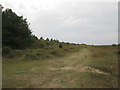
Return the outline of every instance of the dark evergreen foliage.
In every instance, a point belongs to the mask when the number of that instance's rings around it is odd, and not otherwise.
[[[23,49],[30,45],[35,38],[38,39],[33,35],[31,35],[31,30],[29,29],[29,25],[26,18],[24,19],[23,20],[23,16],[19,16],[14,12],[10,9],[6,9],[6,10],[2,12],[2,42],[3,46],[10,46],[12,48],[19,49]]]
[[[42,40],[43,40],[43,37],[39,38]]]
[[[59,48],[63,48],[63,47],[65,43],[63,42],[58,42],[60,41],[52,38],[51,39],[47,38],[45,41],[42,36],[39,40],[35,35],[33,35],[29,27],[29,25],[26,18],[24,20],[23,16],[19,16],[14,12],[10,9],[6,9],[6,10],[2,12],[2,41],[3,47],[10,47],[8,48],[6,48],[4,49],[5,53],[8,53],[9,51],[9,48],[13,49],[24,49],[29,47],[32,48],[44,48],[46,45],[47,47],[51,45],[51,46],[55,44],[57,44]],[[68,42],[67,44],[69,44]]]
[[[60,42],[59,47],[60,48],[64,47],[63,46]]]
[[[49,41],[48,37],[46,40],[47,41]]]

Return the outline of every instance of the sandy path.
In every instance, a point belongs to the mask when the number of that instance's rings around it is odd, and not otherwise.
[[[84,65],[83,63],[85,59],[85,58],[90,57],[88,56],[92,53],[86,48],[83,49],[78,52],[73,54],[68,57],[61,58],[59,59],[55,59],[51,61],[49,61],[49,60],[45,62],[48,65],[43,65],[43,67],[36,67],[36,68],[34,67],[32,71],[38,70],[37,71],[41,72],[41,69],[42,71],[44,67],[44,70],[42,74],[40,76],[40,74],[34,78],[32,78],[32,83],[33,87],[39,87],[37,88],[41,87],[43,88],[45,87],[49,87],[47,88],[52,87],[57,88],[61,87],[65,88],[63,87],[77,87],[75,86],[78,80],[80,80],[79,77],[76,77],[75,79],[75,75],[81,75],[81,73],[89,72],[93,72],[105,75],[109,75],[109,74],[94,68],[89,67]]]

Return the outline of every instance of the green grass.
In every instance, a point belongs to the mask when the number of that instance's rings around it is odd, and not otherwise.
[[[57,50],[59,54],[63,52],[65,54],[61,56],[57,56],[53,55],[53,57],[45,58],[38,56],[38,60],[29,60],[29,58],[25,57],[21,57],[21,59],[16,56],[16,57],[11,59],[5,58],[3,60],[3,88],[114,88],[118,87],[118,69],[117,64],[118,66],[118,61],[117,46],[90,46],[72,45],[68,47],[67,48],[67,44],[62,49],[58,48],[53,49],[53,47],[50,47],[47,51],[43,51],[43,57],[45,53],[46,54],[51,54],[49,53]],[[29,49],[24,51],[23,52],[25,56],[28,52],[34,54],[43,49]]]

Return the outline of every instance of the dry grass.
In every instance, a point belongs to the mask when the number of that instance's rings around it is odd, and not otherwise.
[[[117,47],[101,47],[103,46],[95,47],[89,46],[85,48],[79,50],[79,52],[69,54],[65,57],[61,57],[52,59],[36,60],[31,60],[33,61],[27,60],[29,61],[25,60],[4,60],[3,63],[3,87],[6,88],[16,88],[14,87],[21,88],[114,88],[118,87],[118,75],[117,68],[118,70],[117,63],[118,65],[117,51]]]

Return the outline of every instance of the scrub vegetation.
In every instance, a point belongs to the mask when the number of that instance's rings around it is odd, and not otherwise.
[[[2,87],[5,88],[117,88],[118,86],[118,56],[120,56],[120,49],[117,47],[120,45],[100,45],[102,46],[94,45],[78,44],[65,42],[61,42],[52,38],[43,39],[45,38],[43,37],[39,38],[32,34],[31,30],[29,29],[29,25],[27,21],[21,16],[16,15],[11,9],[8,9],[2,12],[3,18],[3,28],[2,26],[3,31],[2,36],[3,34],[3,44],[2,53],[3,57],[2,66]]]

